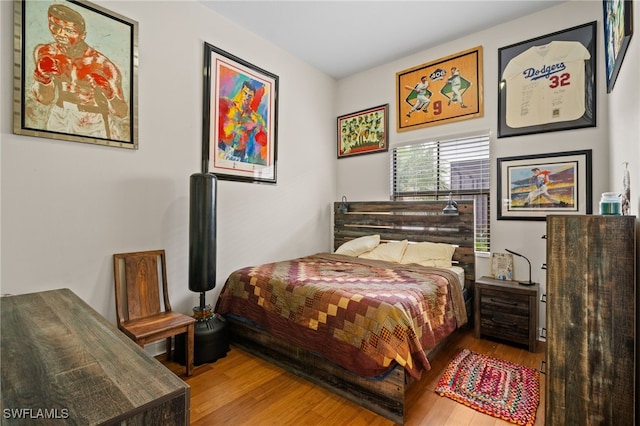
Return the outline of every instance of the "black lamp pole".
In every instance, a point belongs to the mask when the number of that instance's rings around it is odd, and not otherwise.
[[[512,254],[523,258],[528,262],[529,268],[529,279],[527,282],[519,281],[518,283],[521,285],[530,286],[535,284],[537,283],[532,282],[531,275],[531,263],[528,258],[521,254],[515,252],[508,249],[505,249],[507,252]]]

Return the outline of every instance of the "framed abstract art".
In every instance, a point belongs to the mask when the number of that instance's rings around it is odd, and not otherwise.
[[[208,43],[204,43],[204,77],[203,172],[215,174],[219,180],[231,180],[244,182],[276,184],[277,142],[278,90],[279,77]]]

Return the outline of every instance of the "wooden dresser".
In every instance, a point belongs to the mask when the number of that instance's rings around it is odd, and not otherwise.
[[[93,425],[104,424],[149,425],[154,424],[189,425],[190,387],[129,339],[68,289],[50,291],[0,298],[1,325],[1,361],[2,411],[1,424],[56,424]]]
[[[634,417],[635,326],[637,311],[635,290],[636,284],[635,267],[635,216],[595,216],[547,215],[547,310],[546,405],[545,416],[547,425],[634,425],[638,419]]]

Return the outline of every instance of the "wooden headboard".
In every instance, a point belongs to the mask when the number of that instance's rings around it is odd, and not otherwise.
[[[465,288],[472,289],[475,281],[474,212],[474,200],[467,201],[457,201],[459,215],[445,215],[441,212],[447,201],[393,201],[347,202],[348,209],[346,213],[341,213],[339,209],[341,202],[334,202],[334,250],[347,241],[366,235],[379,234],[382,241],[397,241],[406,239],[413,243],[425,241],[457,245],[453,258],[457,265],[465,269]]]

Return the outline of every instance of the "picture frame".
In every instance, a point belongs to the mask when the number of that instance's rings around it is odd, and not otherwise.
[[[596,30],[596,21],[587,23],[504,47],[498,49],[498,138],[566,130],[596,126],[596,53],[597,49]]]
[[[630,0],[603,0],[603,14],[605,49],[607,93],[611,93],[616,81],[633,32],[633,2]]]
[[[512,280],[513,278],[514,266],[513,255],[509,253],[505,253],[493,252],[491,255],[491,277],[495,279],[504,280]]]
[[[377,106],[337,117],[337,159],[359,155],[388,151],[388,104]]]
[[[13,133],[20,135],[133,149],[138,149],[138,22],[87,1],[46,1],[14,0],[14,40]],[[55,29],[63,26],[68,30],[54,34]]]
[[[277,184],[277,130],[279,77],[278,76],[206,42],[204,46],[203,165],[203,173],[214,173],[219,180],[227,180],[254,183]]]
[[[396,77],[396,103],[397,107],[396,128],[398,132],[411,130],[475,118],[483,116],[483,56],[482,45],[430,62],[397,72]]]
[[[547,214],[592,214],[592,150],[579,150],[535,155],[497,158],[497,220],[546,220]]]

